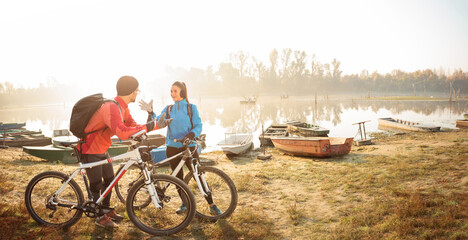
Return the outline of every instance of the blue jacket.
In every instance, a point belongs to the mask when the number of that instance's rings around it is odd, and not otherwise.
[[[190,118],[187,111],[187,102],[184,98],[183,100],[175,102],[170,112],[170,117],[173,119],[167,128],[166,141],[166,146],[178,148],[182,148],[183,144],[179,142],[174,142],[174,139],[181,139],[190,132],[194,133],[196,138],[200,135],[202,131],[202,125],[196,105],[192,104],[192,114],[193,130],[191,125]],[[159,119],[162,114],[166,113],[167,105],[161,112],[161,114],[157,116],[154,113],[153,118]],[[193,143],[189,146],[194,146],[197,144]]]

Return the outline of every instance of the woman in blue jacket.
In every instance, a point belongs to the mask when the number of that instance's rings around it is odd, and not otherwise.
[[[183,143],[190,143],[189,146],[191,151],[195,150],[196,145],[192,140],[200,135],[202,131],[202,123],[196,105],[189,103],[186,84],[182,82],[176,81],[171,85],[171,96],[174,101],[174,105],[169,105],[164,108],[158,117],[152,110],[152,99],[150,104],[140,100],[140,107],[151,115],[153,119],[163,117],[172,118],[172,122],[168,125],[165,144],[166,144],[166,155],[168,158],[186,150],[181,142],[174,142],[174,139],[183,139]],[[213,215],[220,215],[221,213],[210,197],[205,197],[209,205],[210,211]],[[182,159],[181,156],[170,161],[171,169],[174,170]],[[186,211],[186,208],[183,203],[176,212],[180,214]],[[182,180],[184,176],[182,168],[176,176]],[[199,157],[197,150],[192,157],[197,158]],[[190,163],[186,161],[186,166],[191,169]]]

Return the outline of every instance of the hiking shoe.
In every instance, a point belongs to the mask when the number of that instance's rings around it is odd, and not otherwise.
[[[181,214],[185,212],[187,209],[185,205],[183,203],[176,211],[177,214]]]
[[[118,225],[114,222],[113,222],[111,218],[106,215],[104,215],[102,216],[97,218],[95,222],[95,225],[106,228],[118,228]]]
[[[210,212],[213,216],[217,216],[222,214],[222,212],[218,209],[216,205],[211,206],[209,208]]]
[[[116,221],[118,222],[123,220],[124,217],[116,213],[115,210],[111,210],[110,212],[106,214],[107,216],[111,218],[111,220]]]

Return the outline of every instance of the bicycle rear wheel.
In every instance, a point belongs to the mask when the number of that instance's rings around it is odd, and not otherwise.
[[[193,173],[191,170],[184,179],[194,194],[197,207],[196,216],[202,219],[213,221],[221,218],[225,218],[231,215],[237,206],[238,196],[236,187],[234,183],[226,173],[216,168],[208,166],[200,166],[198,169],[199,173],[204,175],[206,181],[208,186],[211,191],[211,195],[214,203],[223,214],[215,216],[210,213],[207,201],[200,191],[196,181],[193,177]]]
[[[119,180],[115,185],[115,191],[117,196],[122,203],[126,203],[126,199],[129,191],[134,184],[142,177],[141,172],[141,170],[137,167],[132,165]],[[124,166],[125,165],[121,165],[115,173],[118,174],[120,171]]]
[[[84,199],[83,194],[77,183],[72,179],[65,187],[62,193],[58,196],[54,196],[55,192],[59,189],[68,178],[68,176],[63,173],[54,171],[49,171],[38,174],[30,181],[25,192],[25,203],[28,211],[33,219],[40,224],[48,226],[66,228],[71,226],[77,222],[81,217],[83,212],[81,210],[71,209],[72,207],[81,206],[83,205]]]
[[[134,184],[130,190],[126,200],[126,205],[128,217],[137,227],[143,231],[153,235],[170,235],[181,231],[189,225],[195,215],[196,207],[194,197],[187,185],[181,180],[175,177],[168,175],[155,174],[151,176],[152,182],[156,188],[159,199],[162,201],[162,209],[157,209],[152,202],[149,204],[145,204],[148,200],[149,194],[143,179]],[[182,204],[183,202],[187,209],[183,214],[177,214],[176,211]]]

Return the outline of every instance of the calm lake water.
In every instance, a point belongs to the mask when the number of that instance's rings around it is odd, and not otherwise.
[[[455,120],[463,118],[463,114],[468,112],[467,101],[452,102],[444,101],[385,101],[344,98],[319,99],[317,103],[313,97],[290,97],[284,100],[277,97],[260,96],[255,104],[241,104],[240,100],[244,98],[206,98],[190,99],[190,101],[198,106],[203,124],[203,131],[207,136],[208,150],[216,149],[215,145],[224,138],[225,133],[253,133],[255,147],[259,146],[258,136],[262,133],[262,123],[265,129],[272,123],[281,123],[292,120],[306,121],[330,129],[329,136],[352,137],[357,137],[358,127],[354,123],[371,120],[366,123],[366,132],[379,132],[377,119],[383,117],[391,117],[441,126],[445,128],[455,128]],[[41,130],[47,136],[51,136],[53,129],[61,129],[68,128],[70,114],[74,103],[62,103],[57,105],[39,106],[33,106],[17,108],[0,109],[0,122],[26,122],[29,130]],[[146,119],[146,113],[140,110],[137,103],[131,103],[130,109],[135,120],[139,123],[143,123]],[[159,99],[155,98],[154,109],[158,113],[163,109],[165,105],[174,103],[169,99]],[[166,129],[154,131],[154,133],[166,135]]]

